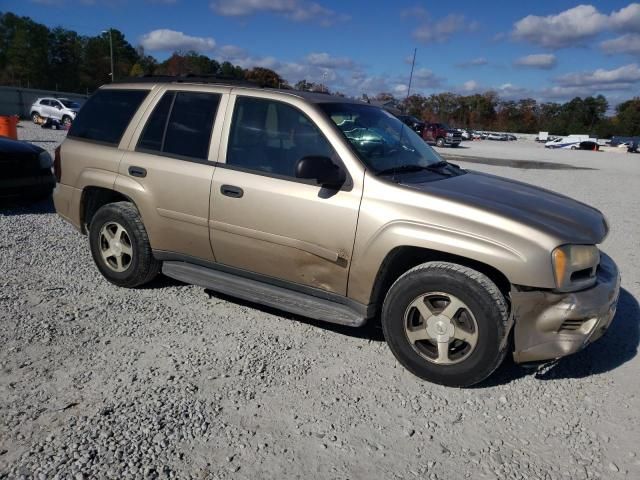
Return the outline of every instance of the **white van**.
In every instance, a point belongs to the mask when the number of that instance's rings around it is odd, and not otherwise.
[[[560,149],[558,148],[567,149],[577,149],[580,143],[584,141],[592,141],[597,143],[597,138],[590,137],[589,135],[571,135],[562,137],[549,141],[545,143],[545,148]]]

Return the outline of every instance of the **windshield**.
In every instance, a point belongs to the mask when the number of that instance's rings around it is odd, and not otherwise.
[[[58,99],[65,107],[70,108],[80,108],[80,105],[76,102],[70,100],[64,99]]]
[[[368,105],[343,103],[322,103],[318,105],[338,127],[354,148],[365,165],[376,173],[405,166],[420,166],[425,167],[439,163],[444,160],[409,127],[393,115],[380,108]]]

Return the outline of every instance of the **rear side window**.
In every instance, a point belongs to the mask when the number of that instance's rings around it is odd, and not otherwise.
[[[83,139],[117,145],[120,141],[124,132],[133,116],[150,91],[146,90],[111,90],[107,89],[98,91],[84,103],[69,132],[68,136]]]
[[[214,120],[220,100],[220,94],[196,92],[167,92],[157,105],[149,119],[141,136],[138,145],[138,149],[158,152],[166,154],[203,160],[207,159]]]

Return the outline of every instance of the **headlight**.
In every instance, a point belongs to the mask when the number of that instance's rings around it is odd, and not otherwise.
[[[47,169],[52,167],[53,163],[53,161],[49,153],[45,151],[44,151],[39,154],[39,167],[42,169]]]
[[[451,132],[447,132],[446,136],[449,137],[451,137],[453,134]]]
[[[565,245],[555,249],[552,253],[552,264],[557,288],[561,290],[577,290],[591,285],[596,281],[595,273],[600,260],[600,254],[598,248],[593,245]]]

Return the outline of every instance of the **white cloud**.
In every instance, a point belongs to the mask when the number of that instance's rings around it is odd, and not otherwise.
[[[579,5],[554,15],[542,16],[529,15],[516,22],[512,31],[512,37],[517,40],[527,41],[543,47],[555,49],[582,45],[602,32],[609,31],[640,33],[640,3],[631,3],[625,7],[607,14],[601,12],[592,5]]]
[[[413,78],[412,88],[436,88],[442,86],[443,82],[441,78],[434,74],[434,72],[425,68],[421,68],[414,71]]]
[[[482,66],[486,65],[490,62],[484,57],[478,57],[468,61],[457,64],[457,66],[461,67],[465,67]]]
[[[580,44],[606,29],[608,22],[608,16],[601,13],[594,7],[590,5],[580,5],[555,15],[543,16],[530,15],[516,22],[512,34],[515,39],[527,41],[547,48],[560,48]]]
[[[198,37],[187,35],[182,32],[166,29],[157,29],[143,35],[140,39],[140,43],[147,51],[153,51],[192,50],[202,52],[211,51],[215,48],[216,44],[215,40],[210,37]]]
[[[424,43],[433,42],[443,42],[448,41],[453,34],[460,31],[472,31],[478,28],[477,22],[469,22],[464,15],[456,14],[450,14],[445,17],[437,21],[433,22],[428,21],[423,23],[414,30],[412,35],[414,39]]]
[[[329,26],[341,21],[345,21],[349,19],[348,15],[338,13],[315,2],[310,2],[302,0],[215,0],[210,3],[210,8],[219,15],[240,17],[253,15],[261,13],[267,13],[281,15],[291,20],[300,22],[311,21],[318,23],[323,26]]]
[[[234,45],[224,45],[216,49],[216,54],[223,58],[225,60],[231,61],[244,59],[250,56],[249,55],[248,52],[242,48]]]
[[[411,18],[415,19],[420,18],[428,18],[428,11],[424,7],[420,6],[415,6],[413,7],[405,8],[400,11],[400,18]]]
[[[515,61],[515,65],[525,67],[543,69],[550,69],[556,66],[557,62],[556,56],[552,54],[534,54],[521,57]]]
[[[640,34],[625,34],[619,37],[601,42],[600,45],[601,50],[605,53],[611,55],[622,53],[640,56]]]
[[[616,12],[613,12],[610,16],[611,29],[626,32],[640,32],[640,3],[632,3]]]
[[[334,57],[326,53],[311,53],[304,58],[309,64],[320,67],[333,69],[334,68],[338,68],[349,69],[354,68],[355,65],[352,59],[345,57]]]
[[[466,92],[473,92],[477,91],[480,86],[479,83],[474,80],[469,80],[462,85],[462,90]]]
[[[598,69],[591,72],[580,72],[567,74],[556,78],[555,80],[558,85],[566,87],[597,87],[601,88],[614,86],[618,89],[625,85],[630,86],[635,83],[640,82],[640,67],[635,62],[612,70]]]

